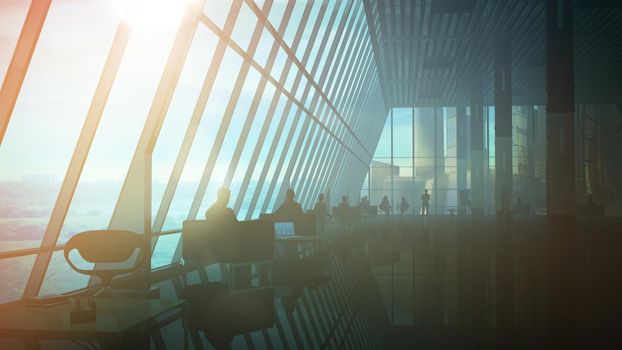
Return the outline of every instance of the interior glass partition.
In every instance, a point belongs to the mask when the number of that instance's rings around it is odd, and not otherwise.
[[[398,207],[403,198],[409,205],[404,215],[419,215],[421,211],[420,197],[426,188],[431,196],[430,205],[430,213],[436,215],[455,215],[457,206],[457,170],[456,107],[412,107],[410,108],[394,108],[390,111],[370,167],[370,173],[361,191],[361,196],[369,196],[372,205],[378,205],[384,196],[387,196],[392,205],[392,214],[400,214]]]

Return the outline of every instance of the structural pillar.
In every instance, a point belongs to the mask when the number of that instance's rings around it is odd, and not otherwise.
[[[547,148],[547,222],[548,240],[547,244],[549,292],[550,336],[551,349],[571,349],[577,347],[576,337],[577,323],[576,259],[575,196],[574,111],[575,107],[574,94],[574,45],[573,22],[573,0],[568,0],[546,1],[546,50]]]
[[[472,216],[483,216],[484,212],[484,202],[483,189],[484,183],[483,178],[484,142],[483,123],[482,88],[481,83],[477,82],[471,88],[471,197],[470,199]]]
[[[464,204],[464,192],[467,188],[467,131],[466,108],[463,104],[456,107],[457,115],[456,123],[457,133],[457,169],[458,213],[459,216],[466,216],[467,212],[467,207],[465,202]]]
[[[512,202],[512,182],[513,178],[512,171],[512,101],[511,78],[511,40],[505,38],[496,43],[495,49],[494,95],[495,111],[495,206],[497,214],[502,210],[508,210]]]
[[[514,344],[512,337],[514,325],[513,262],[513,254],[512,233],[509,228],[510,208],[512,201],[512,185],[513,180],[512,163],[512,101],[511,78],[511,40],[506,37],[497,42],[495,47],[494,84],[495,120],[495,206],[499,225],[495,231],[496,255],[496,297],[497,347],[508,349],[512,348]]]

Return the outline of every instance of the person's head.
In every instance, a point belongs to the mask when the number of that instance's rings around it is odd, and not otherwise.
[[[342,196],[342,202],[345,202],[343,203],[347,202],[347,197],[346,196]]]
[[[383,196],[383,201],[388,201],[388,197],[387,196]]]
[[[424,191],[427,195],[428,192],[428,189],[424,189]]]
[[[229,189],[222,187],[224,188],[220,188],[217,193],[217,202],[223,204],[223,205],[227,205],[230,199],[230,194],[231,194]]]
[[[401,200],[404,201],[405,201],[405,197],[402,197]]]
[[[324,201],[324,197],[323,193],[320,193],[318,196],[318,200],[319,202],[323,202]]]
[[[294,190],[290,188],[290,189],[287,190],[286,195],[286,200],[288,201],[292,201],[294,200],[295,194]]]

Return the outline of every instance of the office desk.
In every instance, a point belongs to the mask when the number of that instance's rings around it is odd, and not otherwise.
[[[175,309],[180,309],[182,318],[182,326],[186,328],[186,311],[187,302],[183,300],[122,299],[102,299],[96,299],[97,311],[96,321],[88,323],[74,324],[70,323],[70,312],[73,308],[73,303],[68,303],[56,306],[21,306],[0,312],[0,338],[23,339],[27,345],[33,348],[38,348],[38,340],[51,339],[74,340],[94,340],[99,342],[101,348],[121,349],[124,343],[130,340],[147,327],[157,327],[156,318]],[[184,328],[184,348],[187,348],[187,330]]]
[[[289,237],[276,237],[274,240],[275,243],[287,243],[291,242],[302,243],[312,243],[319,242],[328,241],[328,237],[316,236],[293,236]]]

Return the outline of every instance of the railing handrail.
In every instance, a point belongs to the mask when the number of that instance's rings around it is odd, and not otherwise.
[[[57,245],[53,247],[45,248],[28,248],[22,249],[3,252],[0,252],[0,260],[20,257],[38,254],[42,253],[59,251],[64,249],[66,245],[62,244],[63,245]],[[152,237],[163,236],[172,234],[181,233],[183,229],[179,228],[181,229],[176,229],[163,231],[152,233]]]

